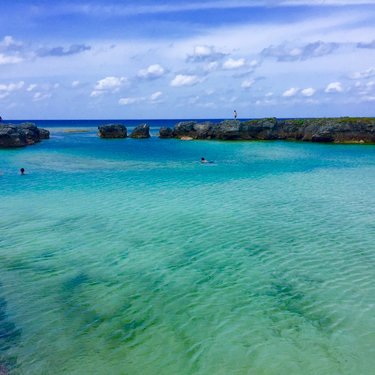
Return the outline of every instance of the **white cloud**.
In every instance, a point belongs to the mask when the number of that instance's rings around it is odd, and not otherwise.
[[[9,56],[2,54],[0,54],[0,65],[12,64],[16,64],[22,62],[23,60],[22,58],[17,56],[13,56],[9,55]]]
[[[219,67],[219,63],[215,61],[207,63],[204,67],[204,71],[208,73],[216,71]]]
[[[361,96],[370,96],[375,94],[375,81],[364,82],[358,81],[354,83],[354,89],[357,94]]]
[[[95,84],[95,90],[103,90],[115,92],[116,91],[125,83],[127,82],[127,78],[123,77],[120,77],[110,76],[97,81],[97,82],[96,86]]]
[[[0,44],[8,47],[9,46],[13,45],[15,42],[12,36],[5,36],[3,39],[3,40]]]
[[[134,97],[127,97],[125,98],[121,98],[118,103],[121,105],[128,105],[138,103],[144,100],[144,98]]]
[[[162,96],[162,92],[160,91],[158,91],[154,93],[150,96],[150,100],[154,102],[155,101],[156,101]]]
[[[139,70],[138,75],[138,77],[146,79],[155,79],[161,77],[165,74],[165,70],[161,65],[157,64],[152,64],[154,65],[150,65],[148,68]]]
[[[244,80],[241,84],[241,87],[247,89],[253,86],[253,85],[255,81],[251,79],[246,79],[248,80]]]
[[[90,97],[98,97],[104,94],[105,92],[106,91],[101,91],[95,90],[91,92]]]
[[[218,52],[214,46],[200,45],[198,45],[194,47],[194,49],[193,54],[188,55],[187,60],[188,61],[195,62],[210,61],[214,61],[219,60],[226,56],[226,54],[222,52]]]
[[[119,16],[130,16],[146,14],[161,14],[176,13],[190,11],[201,11],[233,9],[250,9],[263,6],[273,8],[282,7],[319,6],[323,7],[332,6],[359,5],[374,5],[373,0],[276,0],[233,0],[229,1],[221,0],[208,0],[204,1],[180,2],[166,2],[162,4],[158,3],[151,3],[146,6],[142,4],[135,5],[135,4],[128,5],[124,4],[110,5],[87,5],[83,6],[80,4],[75,5],[69,4],[69,11],[77,14],[101,16],[105,15],[107,17],[112,15]]]
[[[284,97],[292,97],[296,95],[299,91],[299,89],[297,88],[289,88],[289,89],[285,91],[282,95]]]
[[[316,57],[321,57],[333,53],[340,45],[336,43],[329,42],[331,43],[324,42],[319,40],[319,41],[308,43],[302,46],[297,47],[288,45],[284,43],[276,46],[272,45],[264,49],[260,54],[264,57],[272,57],[278,59],[276,60],[281,62],[292,61],[302,61]]]
[[[170,83],[171,86],[175,87],[188,86],[192,86],[200,82],[201,82],[201,80],[198,76],[194,75],[187,75],[179,74],[175,76],[175,77]]]
[[[342,83],[340,82],[332,82],[328,84],[325,90],[326,93],[339,93],[343,91]]]
[[[25,83],[24,81],[19,81],[18,83],[0,84],[0,91],[7,92],[11,92],[19,90],[23,88]]]
[[[90,97],[98,97],[106,93],[113,93],[118,92],[122,85],[124,85],[128,81],[126,77],[121,77],[109,76],[97,81],[93,91],[91,92]]]
[[[361,101],[366,102],[375,102],[375,96],[365,96],[361,98]]]
[[[369,78],[375,76],[375,69],[374,67],[370,67],[370,68],[364,71],[360,72],[355,72],[352,74],[351,74],[350,78],[355,79],[364,79]]]
[[[209,56],[214,52],[214,48],[211,46],[196,46],[194,49],[194,56],[205,57]]]
[[[31,84],[27,87],[26,91],[30,92],[34,90],[36,87],[37,89],[37,84]]]
[[[49,93],[36,92],[33,97],[33,101],[41,101],[47,99],[51,97],[51,94]]]
[[[223,64],[223,68],[228,70],[241,68],[241,67],[245,66],[246,62],[244,58],[236,59],[229,58],[229,59],[224,62]]]
[[[0,50],[8,52],[14,51],[18,51],[22,49],[23,44],[17,41],[11,36],[5,36],[1,42],[0,40]]]
[[[159,103],[160,99],[163,94],[161,91],[157,91],[147,97],[128,97],[120,98],[118,102],[121,105],[125,105],[123,106],[130,105],[144,102],[153,103]]]
[[[71,85],[73,86],[71,87],[78,87],[80,85],[80,81],[76,80],[74,81],[73,81]]]
[[[304,96],[309,97],[313,96],[316,92],[316,90],[312,88],[306,88],[302,90],[301,93]]]

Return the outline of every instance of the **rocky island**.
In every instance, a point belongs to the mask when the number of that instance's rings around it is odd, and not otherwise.
[[[45,129],[39,128],[33,123],[23,123],[19,125],[11,124],[0,124],[0,148],[7,148],[22,147],[40,142],[43,139],[48,139],[50,135],[49,131]]]
[[[331,143],[375,143],[375,118],[357,118],[343,117],[341,118],[322,118],[300,119],[282,119],[272,118],[256,119],[247,121],[231,120],[226,120],[219,123],[188,121],[180,122],[172,128],[160,128],[160,138],[197,139],[236,140],[292,140]]]
[[[127,138],[128,135],[126,126],[122,124],[106,124],[98,127],[99,133],[100,138]],[[150,138],[149,125],[145,124],[141,124],[134,128],[129,137],[139,139],[146,138]]]
[[[126,138],[127,136],[127,129],[124,125],[120,124],[105,124],[107,125],[102,125],[98,127],[99,132],[99,136],[102,138]]]

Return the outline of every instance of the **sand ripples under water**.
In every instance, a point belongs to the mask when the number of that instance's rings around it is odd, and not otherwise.
[[[71,134],[55,131],[56,137],[39,145],[16,151],[2,151],[0,218],[0,364],[12,374],[245,374],[269,375],[290,374],[371,374],[375,366],[375,247],[375,227],[374,222],[375,146],[340,146],[279,142],[193,142],[165,141],[154,138],[147,140],[101,141],[91,133]],[[205,167],[197,162],[202,154],[216,163]],[[21,164],[29,173],[24,177],[16,173]]]

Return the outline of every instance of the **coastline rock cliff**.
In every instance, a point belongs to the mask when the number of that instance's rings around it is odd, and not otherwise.
[[[189,137],[193,139],[241,140],[294,140],[329,143],[375,143],[375,118],[355,118],[344,117],[340,118],[323,118],[301,119],[287,119],[283,120],[274,118],[268,118],[245,121],[233,120],[226,120],[216,124],[211,122],[202,122],[188,121],[180,122],[172,128],[161,128],[159,134],[160,138],[176,138]]]
[[[49,131],[45,129],[39,128],[33,123],[23,123],[19,125],[11,124],[0,124],[0,148],[5,148],[22,147],[40,142],[43,139],[48,139],[50,135]]]

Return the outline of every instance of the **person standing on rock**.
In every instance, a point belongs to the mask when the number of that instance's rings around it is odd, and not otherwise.
[[[237,117],[237,112],[238,111],[234,110],[234,118],[236,121]]]

